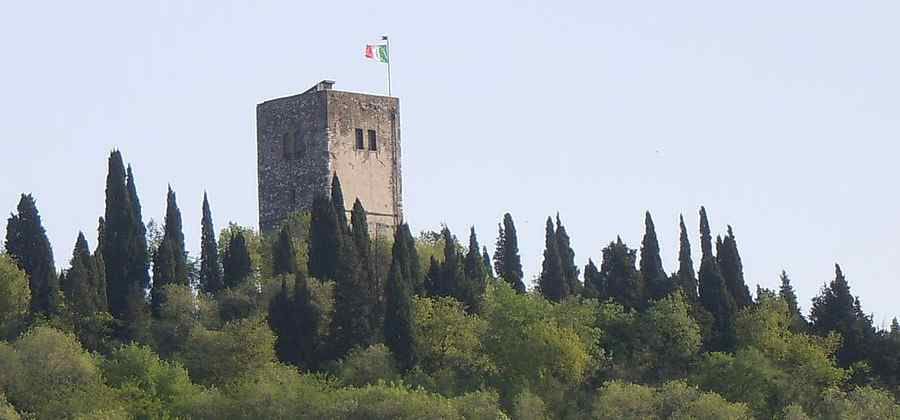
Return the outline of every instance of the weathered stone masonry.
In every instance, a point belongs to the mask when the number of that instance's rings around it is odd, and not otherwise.
[[[260,229],[264,232],[273,231],[291,212],[309,210],[316,194],[330,192],[331,174],[336,172],[340,176],[347,211],[351,209],[355,199],[359,198],[366,210],[372,236],[390,235],[393,229],[402,219],[402,188],[400,162],[399,98],[338,91],[331,89],[333,82],[323,81],[302,94],[268,101],[257,105],[258,180]]]

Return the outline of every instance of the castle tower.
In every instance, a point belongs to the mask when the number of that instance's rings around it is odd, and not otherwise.
[[[329,194],[333,172],[340,177],[347,212],[351,210],[355,199],[359,198],[367,212],[370,233],[373,237],[391,235],[394,227],[402,221],[400,151],[399,98],[331,90],[334,82],[325,80],[317,84],[302,94],[270,100],[257,105],[259,224],[262,232],[272,232],[292,212],[309,210],[316,194]]]

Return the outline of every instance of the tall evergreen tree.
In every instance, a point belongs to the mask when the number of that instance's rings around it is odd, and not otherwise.
[[[202,209],[201,232],[201,257],[200,280],[200,289],[205,292],[210,293],[215,293],[224,288],[215,234],[210,207],[206,193],[204,192]]]
[[[564,279],[567,286],[568,293],[571,295],[580,294],[582,285],[578,278],[579,271],[575,262],[575,254],[570,243],[570,238],[565,228],[561,222],[558,212],[556,218],[556,237]]]
[[[410,257],[407,252],[406,237],[403,232],[402,227],[398,227],[395,233],[392,261],[391,266],[387,280],[385,297],[386,301],[386,311],[384,319],[384,331],[385,343],[391,350],[397,361],[399,367],[405,371],[411,369],[416,363],[414,331],[413,327],[414,321],[412,310],[411,293],[410,286],[411,280],[403,276],[409,274],[409,262],[404,260]]]
[[[340,181],[337,174],[333,173],[331,188],[331,201],[334,207],[338,225],[342,232],[347,233],[349,232],[349,228],[346,209]]]
[[[377,330],[374,317],[375,304],[375,298],[372,294],[372,288],[366,283],[365,278],[354,243],[348,238],[342,238],[338,243],[337,265],[335,274],[334,311],[331,334],[332,357],[342,357],[355,347],[366,347],[374,343]]]
[[[102,310],[100,301],[98,301],[99,275],[96,260],[92,257],[83,233],[79,232],[75,245],[70,263],[71,267],[61,279],[61,288],[66,299],[67,307],[75,313],[82,315],[91,315]]]
[[[605,283],[606,292],[611,299],[629,309],[643,309],[646,305],[646,301],[644,289],[640,275],[636,268],[636,250],[630,249],[618,236],[616,241],[611,243],[602,251],[603,257],[600,269],[600,277]]]
[[[182,217],[177,204],[176,196],[170,185],[167,192],[167,207],[164,225],[164,233],[158,248],[153,254],[153,288],[151,292],[152,306],[157,315],[163,302],[164,290],[165,286],[173,284],[182,285],[189,285]]]
[[[231,238],[227,248],[223,257],[223,278],[224,286],[228,288],[237,286],[252,274],[253,270],[252,263],[244,236],[242,232],[236,231]]]
[[[652,300],[658,300],[669,294],[673,289],[669,279],[664,270],[661,259],[659,246],[654,224],[649,211],[645,213],[645,233],[643,238],[641,247],[640,274],[642,277],[642,282],[646,288],[646,298]]]
[[[320,280],[330,279],[334,280],[336,275],[338,246],[342,235],[339,227],[335,209],[328,197],[323,195],[318,195],[313,200],[311,212],[308,259],[308,274]]]
[[[458,243],[454,235],[452,235],[448,227],[444,226],[441,233],[444,244],[443,254],[444,260],[440,266],[440,272],[439,279],[435,285],[436,291],[438,296],[448,296],[456,298],[457,300],[464,301],[460,292],[464,277],[463,262],[460,255]]]
[[[464,260],[464,280],[459,291],[460,299],[470,311],[477,313],[481,310],[486,284],[486,275],[483,261],[474,228],[473,226],[470,231],[469,244],[468,251]]]
[[[584,271],[584,291],[583,295],[587,298],[598,299],[606,299],[608,296],[605,279],[601,275],[598,269],[590,257]]]
[[[833,331],[839,333],[843,340],[836,356],[839,366],[848,367],[856,362],[864,360],[869,356],[869,348],[874,340],[874,330],[871,319],[862,312],[859,300],[852,295],[849,285],[839,265],[835,263],[835,279],[822,289],[819,295],[814,298],[810,314],[811,327],[814,332],[823,335]]]
[[[545,238],[545,248],[543,256],[542,271],[539,280],[539,286],[541,294],[549,300],[556,302],[560,302],[570,295],[571,291],[566,280],[559,249],[559,242],[556,236],[556,232],[551,218],[549,216],[546,223]]]
[[[288,226],[286,224],[279,232],[278,238],[273,245],[273,275],[294,274],[297,270],[295,256],[295,251]],[[285,298],[289,298],[287,291],[285,291]]]
[[[17,207],[17,213],[10,215],[7,224],[5,247],[7,253],[28,276],[31,294],[30,309],[33,314],[51,314],[55,313],[59,304],[58,300],[59,292],[59,278],[56,273],[52,249],[44,228],[33,197],[29,194],[22,194]]]
[[[148,249],[146,228],[142,220],[142,211],[139,197],[137,193],[134,174],[131,166],[128,165],[127,170],[126,185],[132,212],[132,227],[134,230],[131,240],[129,255],[128,270],[129,281],[140,289],[140,293],[134,292],[143,296],[143,290],[150,287],[150,253]]]
[[[111,315],[122,320],[127,312],[128,295],[132,288],[128,278],[129,270],[130,254],[135,233],[133,209],[126,185],[126,173],[121,154],[118,150],[112,152],[108,160],[108,172],[106,182],[106,205],[104,219],[105,223],[103,237],[103,255],[107,284],[107,296]]]
[[[424,278],[424,291],[427,296],[435,297],[442,296],[441,281],[441,265],[434,256],[430,256],[429,266]]]
[[[270,303],[268,320],[272,329],[276,334],[275,350],[279,360],[309,370],[317,368],[318,362],[317,349],[319,345],[318,328],[320,320],[319,314],[311,300],[307,279],[301,269],[294,274],[294,286],[292,294],[287,285],[287,281],[282,281],[282,288]]]
[[[373,320],[372,324],[377,327],[381,327],[383,323],[384,311],[384,286],[376,274],[372,253],[371,243],[366,212],[360,200],[356,199],[351,211],[351,235],[360,270],[361,284],[369,289],[366,297],[370,300],[368,304],[371,308]]]
[[[97,310],[101,312],[105,312],[109,310],[107,293],[106,267],[103,258],[104,225],[105,223],[103,217],[100,217],[98,221],[98,232],[97,245],[93,253],[92,258],[96,267],[97,283],[95,291],[97,294],[94,301],[97,302]]]
[[[712,253],[712,243],[708,220],[705,209],[701,206],[700,213],[700,224],[702,257],[699,275],[699,299],[703,306],[713,316],[713,323],[711,335],[705,338],[706,347],[710,351],[732,351],[736,344],[735,322],[736,310],[732,295],[728,290],[715,257]]]
[[[676,277],[676,283],[690,302],[697,302],[698,298],[698,283],[694,269],[693,262],[691,255],[691,248],[687,231],[684,222],[683,216],[679,216],[680,230],[679,268]]]
[[[737,247],[732,228],[729,224],[727,228],[727,234],[720,244],[717,240],[717,260],[727,287],[733,298],[738,310],[744,308],[752,303],[752,298],[749,289],[745,283],[744,278],[741,259]]]
[[[490,256],[485,245],[482,248],[482,261],[485,273],[488,278],[492,279],[494,278],[494,274]]]
[[[523,281],[524,276],[522,268],[521,258],[519,254],[516,228],[511,215],[507,212],[503,218],[502,225],[499,225],[499,233],[497,241],[496,250],[494,254],[494,267],[498,276],[511,285],[513,289],[520,293],[525,293],[526,287]]]
[[[808,326],[799,306],[797,296],[787,273],[783,270],[780,275],[780,281],[779,296],[786,302],[791,313],[792,318],[791,327],[796,332],[806,332]]]

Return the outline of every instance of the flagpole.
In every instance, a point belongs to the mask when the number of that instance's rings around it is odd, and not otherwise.
[[[388,88],[388,96],[391,96],[391,68],[392,54],[389,39],[387,35],[383,35],[381,39],[385,41],[387,49],[387,55],[388,59],[387,66]]]

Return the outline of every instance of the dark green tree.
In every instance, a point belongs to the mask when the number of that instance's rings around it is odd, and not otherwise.
[[[570,243],[570,238],[561,222],[558,212],[556,218],[556,237],[563,275],[569,295],[576,295],[581,293],[582,285],[578,278],[579,271],[575,262],[575,254]]]
[[[107,295],[107,283],[105,269],[106,271],[105,263],[103,259],[104,223],[103,216],[98,219],[98,230],[97,245],[92,255],[96,269],[97,281],[95,302],[97,302],[97,310],[101,312],[105,312],[109,310]]]
[[[598,269],[590,257],[584,271],[584,290],[583,295],[587,298],[598,299],[602,300],[607,298],[608,296],[605,279],[601,275]]]
[[[59,278],[56,273],[52,249],[44,228],[33,197],[29,194],[22,194],[17,207],[17,213],[10,215],[7,224],[5,247],[7,253],[26,274],[29,279],[29,287],[31,292],[30,311],[34,314],[42,314],[46,315],[55,314],[58,308],[59,284]]]
[[[313,200],[311,212],[308,259],[308,271],[311,276],[321,280],[334,280],[336,276],[338,247],[342,234],[338,227],[338,221],[334,207],[328,197],[323,195],[318,195]]]
[[[783,270],[780,275],[780,282],[779,295],[786,303],[791,313],[792,318],[791,327],[794,332],[802,333],[808,331],[808,324],[800,309],[795,291],[792,285],[788,274]]]
[[[349,237],[342,236],[338,241],[337,265],[335,274],[334,307],[334,314],[331,327],[331,357],[340,358],[344,356],[352,349],[356,347],[366,347],[374,343],[378,326],[375,317],[375,307],[376,301],[359,260],[355,244]]]
[[[333,173],[331,188],[331,201],[334,207],[338,225],[342,232],[347,233],[349,232],[349,228],[346,209],[340,181],[337,174]]]
[[[158,248],[153,254],[153,288],[151,292],[152,307],[156,315],[163,304],[165,286],[173,284],[182,285],[189,285],[182,217],[178,207],[175,194],[170,185],[167,192],[167,207],[162,238]]]
[[[841,346],[836,355],[838,364],[843,367],[848,367],[856,362],[865,360],[869,355],[869,349],[873,343],[875,334],[871,318],[863,313],[858,298],[854,297],[839,265],[835,263],[835,279],[822,288],[821,292],[813,300],[810,315],[811,327],[814,332],[823,336],[831,332],[838,332],[842,338]]]
[[[482,261],[485,273],[488,278],[492,279],[494,278],[494,274],[490,256],[485,245],[482,248]]]
[[[372,251],[372,245],[368,228],[367,214],[360,200],[356,199],[351,211],[350,230],[352,240],[359,265],[362,285],[369,289],[367,296],[371,301],[367,303],[371,308],[373,317],[372,324],[377,327],[382,326],[384,314],[384,285],[381,279],[376,275]]]
[[[499,231],[494,258],[494,267],[498,276],[511,285],[513,289],[520,293],[525,293],[526,287],[523,281],[524,276],[522,268],[521,258],[519,254],[517,235],[516,229],[511,214],[505,213],[503,219],[502,224],[498,225]]]
[[[201,290],[208,293],[215,293],[224,288],[216,238],[210,207],[206,193],[204,192],[202,208],[201,233],[201,252],[200,285]]]
[[[698,283],[695,272],[692,259],[690,242],[684,222],[683,216],[679,216],[680,228],[679,268],[677,272],[675,281],[677,285],[682,291],[689,302],[697,302],[698,298]]]
[[[233,234],[223,257],[223,281],[226,288],[234,287],[238,285],[251,275],[253,271],[252,263],[245,239],[242,232],[239,230]]]
[[[412,235],[408,224],[404,223],[400,225],[401,233],[404,238],[403,244],[405,245],[405,256],[403,277],[409,282],[411,293],[421,295],[425,293],[424,276],[423,270],[416,246],[415,240]]]
[[[727,228],[727,234],[721,242],[721,246],[717,240],[717,260],[727,287],[733,298],[737,309],[739,310],[751,304],[752,298],[749,289],[745,283],[744,278],[741,259],[737,247],[732,228],[729,224]]]
[[[295,251],[289,230],[286,224],[279,232],[277,240],[273,243],[273,275],[293,274],[297,271],[296,264]],[[285,290],[285,297],[288,298],[288,294]]]
[[[645,233],[643,238],[641,247],[640,274],[642,278],[642,282],[646,289],[646,298],[653,301],[661,299],[670,293],[674,288],[664,270],[661,259],[659,246],[654,224],[649,211],[645,213]]]
[[[571,291],[569,285],[566,281],[559,249],[559,242],[556,237],[556,232],[551,218],[549,216],[546,223],[545,238],[545,249],[543,255],[542,271],[539,279],[538,286],[542,295],[549,300],[556,302],[560,302],[570,295]]]
[[[600,278],[605,281],[606,293],[612,300],[628,309],[643,309],[646,305],[646,301],[644,289],[640,275],[636,268],[636,250],[630,249],[618,236],[616,241],[611,243],[602,251],[603,257],[600,269]]]
[[[442,296],[441,281],[441,265],[434,256],[430,256],[429,266],[424,278],[424,290],[426,295],[434,297]]]
[[[275,351],[280,361],[309,370],[317,368],[319,360],[317,350],[319,345],[318,328],[320,321],[320,315],[311,300],[306,275],[299,269],[294,275],[294,287],[292,293],[289,289],[287,280],[283,278],[281,291],[270,301],[268,323],[276,335]]]
[[[459,292],[459,300],[464,303],[468,310],[474,313],[480,312],[482,305],[486,284],[486,275],[483,261],[474,228],[473,226],[470,230],[469,245],[467,253],[464,260],[464,274],[462,283]]]
[[[384,321],[384,331],[385,343],[391,350],[400,368],[405,371],[414,367],[417,361],[415,350],[415,344],[413,324],[414,320],[412,309],[410,279],[404,278],[405,274],[409,275],[409,261],[404,261],[410,257],[407,252],[406,237],[403,231],[404,224],[396,230],[395,234],[392,261],[385,290],[386,310]]]
[[[462,302],[463,298],[460,292],[464,278],[464,268],[462,259],[459,250],[459,245],[455,237],[450,231],[448,227],[444,226],[441,233],[444,244],[443,254],[444,260],[440,266],[440,274],[439,279],[435,285],[437,296],[448,296],[453,297]]]
[[[148,249],[146,228],[142,220],[142,211],[139,197],[137,193],[134,174],[131,166],[128,165],[127,170],[126,185],[129,199],[132,209],[132,227],[134,231],[131,237],[131,241],[129,253],[128,274],[130,283],[136,285],[140,289],[140,293],[134,292],[143,295],[143,290],[149,288],[151,279],[149,270],[150,266],[150,253]]]
[[[702,305],[711,315],[713,319],[713,324],[709,336],[705,337],[705,344],[708,351],[733,351],[736,344],[735,322],[736,310],[732,295],[728,290],[715,257],[712,253],[712,243],[708,220],[705,209],[701,206],[700,213],[700,224],[702,257],[699,274],[699,298]]]
[[[66,299],[66,305],[72,312],[83,316],[88,316],[103,310],[98,291],[100,287],[98,269],[96,259],[92,257],[83,233],[79,232],[75,245],[70,263],[70,268],[62,279],[61,288]]]

